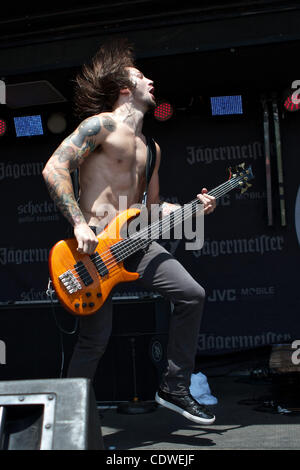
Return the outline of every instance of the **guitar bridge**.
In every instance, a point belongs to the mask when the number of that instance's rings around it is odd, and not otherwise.
[[[68,292],[70,294],[74,293],[81,289],[82,289],[82,287],[80,283],[73,273],[69,270],[59,276],[59,279],[62,283]]]

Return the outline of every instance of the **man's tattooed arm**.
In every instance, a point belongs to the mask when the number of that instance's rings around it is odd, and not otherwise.
[[[43,173],[46,185],[50,195],[58,208],[60,209],[62,213],[73,226],[86,221],[79,207],[74,195],[74,192],[69,170],[65,168],[56,166],[49,163],[47,170]],[[54,171],[50,171],[52,167]]]
[[[51,157],[47,163],[43,171],[43,176],[51,197],[57,206],[70,223],[74,226],[81,223],[85,223],[84,217],[75,199],[71,176],[71,172],[81,165],[81,164],[96,147],[100,143],[101,129],[101,122],[99,117],[93,117],[85,120],[81,124],[75,131],[75,132],[65,139]]]

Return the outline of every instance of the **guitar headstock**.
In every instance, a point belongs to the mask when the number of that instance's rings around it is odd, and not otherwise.
[[[234,168],[229,168],[230,175],[229,179],[239,178],[239,185],[241,189],[241,193],[244,193],[248,188],[252,186],[252,185],[247,182],[255,177],[254,176],[252,170],[251,165],[249,165],[246,169],[245,167],[245,163],[241,163]]]

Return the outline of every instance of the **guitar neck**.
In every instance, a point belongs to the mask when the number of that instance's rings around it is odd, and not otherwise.
[[[197,198],[180,207],[168,215],[162,218],[159,222],[155,222],[150,225],[146,230],[150,230],[155,234],[159,234],[159,238],[171,229],[173,229],[176,225],[181,224],[186,220],[192,216],[201,209],[202,205],[201,201]],[[208,192],[208,195],[214,196],[217,199],[221,197],[240,185],[242,178],[238,177],[225,182]]]
[[[161,219],[152,223],[143,229],[131,236],[115,244],[112,251],[118,262],[122,261],[135,252],[148,246],[150,242],[161,238],[171,230],[192,216],[201,208],[202,204],[200,200],[197,198],[180,207]],[[217,199],[221,197],[240,185],[243,179],[243,176],[238,176],[225,182],[208,192],[208,195],[214,196]]]

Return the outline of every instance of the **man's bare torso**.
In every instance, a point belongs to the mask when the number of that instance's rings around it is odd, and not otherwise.
[[[118,122],[111,113],[106,113],[106,115],[114,118],[115,128],[107,137],[104,143],[93,151],[80,167],[80,208],[88,224],[95,226],[110,222],[118,211],[137,203],[141,203],[143,193],[145,186],[145,171],[147,155],[146,139],[143,135],[137,136],[130,127],[122,122]],[[122,205],[119,207],[120,200]]]
[[[103,225],[110,222],[117,212],[142,202],[142,197],[145,187],[145,170],[147,155],[146,140],[142,133],[144,114],[155,106],[153,81],[147,78],[136,68],[130,66],[125,68],[128,72],[131,82],[130,86],[120,86],[119,94],[112,107],[113,111],[86,118],[70,136],[66,137],[47,162],[43,171],[43,176],[50,194],[59,209],[74,228],[74,235],[78,243],[77,252],[91,255],[96,250],[99,240],[89,225],[97,226],[101,229]],[[156,144],[156,164],[148,187],[147,204],[148,208],[159,204],[163,211],[162,216],[174,210],[174,205],[167,203],[160,204],[158,171],[160,163],[160,149]],[[80,208],[75,198],[70,172],[77,168],[80,168]],[[215,207],[215,199],[207,194],[207,189],[203,187],[202,194],[196,196],[204,203],[204,213],[211,213]],[[111,210],[108,219],[104,210],[108,208],[114,208],[113,214]],[[100,99],[99,108],[104,104]]]

